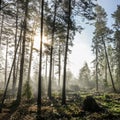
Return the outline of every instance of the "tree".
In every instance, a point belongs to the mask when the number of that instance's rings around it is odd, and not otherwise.
[[[95,7],[95,4],[91,1],[76,1],[68,0],[70,1],[65,0],[63,6],[64,4],[65,19],[66,17],[65,22],[67,25],[66,36],[65,47],[64,60],[63,75],[63,79],[62,94],[62,105],[65,105],[66,103],[66,71],[67,63],[68,49],[69,51],[68,47],[71,40],[71,43],[73,39],[75,34],[75,31],[80,31],[80,33],[82,29],[81,25],[78,25],[78,27],[75,21],[72,16],[73,15],[77,15],[77,16],[81,15],[86,18],[90,20],[93,20],[95,16],[94,12],[92,10],[93,7]],[[76,11],[77,8],[77,13]],[[73,8],[75,9],[72,9]]]
[[[72,72],[68,69],[66,72],[66,89],[68,90],[71,86],[72,83],[73,85],[72,81],[73,83],[74,77],[74,76]]]
[[[42,50],[43,36],[42,38],[43,34],[43,25],[44,11],[44,0],[42,0],[41,3],[41,27],[40,31],[41,29],[40,36],[40,51],[39,58],[40,56],[39,61],[39,72],[38,85],[38,92],[37,105],[37,120],[41,120],[41,88],[42,84],[41,86],[42,78]]]
[[[50,67],[49,71],[50,69],[49,73],[49,77],[48,90],[48,96],[50,100],[51,98],[51,78],[52,72],[53,68],[52,70],[53,58],[53,52],[54,38],[55,29],[56,17],[57,7],[57,3],[55,0],[54,7],[54,13],[53,22],[52,26],[53,24],[52,31],[52,38],[51,42],[50,55]]]
[[[3,24],[4,20],[4,16],[3,14],[1,20],[1,24],[0,37],[0,46],[1,48],[1,43],[3,30]]]
[[[61,50],[60,39],[59,41],[59,46],[58,59],[59,63],[58,66],[58,72],[59,70],[58,79],[59,77],[58,82],[58,86],[60,89],[60,85],[61,75]]]
[[[15,36],[14,45],[15,43],[14,48],[14,52],[15,54],[17,44],[18,30],[18,10],[19,12],[18,5],[18,0],[16,3],[16,17],[15,15],[16,18],[15,25],[16,23],[15,28],[16,26],[15,31]],[[14,97],[15,95],[15,90],[17,78],[16,77],[16,71],[17,73],[16,68],[16,60],[15,62],[13,72],[13,79],[12,92]]]
[[[84,87],[88,87],[89,86],[90,76],[91,78],[90,74],[90,70],[87,63],[85,62],[84,66],[80,69],[79,78],[80,82],[80,86],[86,88]]]
[[[98,80],[97,76],[98,72],[98,62],[99,62],[101,58],[99,57],[99,60],[98,57],[99,56],[101,52],[102,51],[104,50],[104,55],[106,59],[108,67],[108,68],[110,75],[113,88],[114,91],[116,91],[116,88],[115,87],[113,78],[111,70],[107,51],[106,41],[108,41],[112,32],[107,26],[106,28],[106,15],[107,17],[106,13],[102,7],[98,5],[96,8],[96,16],[97,14],[96,19],[95,26],[94,39],[93,37],[94,48],[92,49],[96,49],[96,82],[98,85]],[[95,90],[98,90],[98,86],[97,84],[97,89]]]
[[[67,11],[67,16],[66,14],[67,20],[67,30],[66,43],[65,50],[64,63],[64,67],[63,71],[64,69],[63,76],[63,82],[62,95],[62,105],[65,105],[66,103],[66,71],[67,59],[68,45],[69,40],[69,36],[70,30],[69,32],[70,28],[70,22],[71,18],[70,20],[71,14],[71,0],[68,1],[70,2],[64,1],[68,3],[67,9],[66,13]],[[66,5],[66,4],[65,3],[65,5]]]
[[[117,61],[115,61],[117,69],[116,68],[117,74],[116,75],[118,83],[120,83],[119,80],[120,82],[120,4],[119,6],[118,4],[117,9],[113,14],[112,17],[113,17],[115,21],[113,25],[115,30],[114,35],[114,40],[115,54],[115,60]]]
[[[22,52],[20,66],[20,72],[19,83],[18,87],[17,100],[16,100],[18,104],[19,105],[21,101],[22,88],[23,80],[23,75],[24,65],[24,61],[25,47],[26,38],[27,26],[27,22],[28,12],[28,8],[29,0],[26,0],[25,5],[25,13],[23,25],[24,25],[23,39],[22,44]]]
[[[6,54],[5,67],[5,84],[4,87],[5,85],[4,89],[6,87],[7,77],[7,69],[8,65],[7,67],[8,61],[8,39],[6,42],[7,47],[6,45]]]
[[[22,27],[21,29],[20,35],[19,39],[16,49],[13,61],[11,67],[8,78],[6,85],[5,90],[3,94],[3,96],[1,101],[0,110],[0,114],[2,111],[2,109],[5,99],[8,88],[8,87],[10,80],[13,68],[15,63],[17,51],[19,46],[19,44],[21,40],[22,32]]]
[[[33,27],[32,29],[34,30],[32,30],[30,42],[31,42],[30,49],[29,63],[28,72],[28,74],[27,79],[29,85],[30,83],[30,79],[31,69],[32,63],[33,51],[34,41],[34,37],[36,30],[36,26],[37,28],[36,23],[34,20]]]

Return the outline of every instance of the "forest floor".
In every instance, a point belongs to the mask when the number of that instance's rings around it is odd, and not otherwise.
[[[120,120],[120,96],[119,94],[111,93],[84,93],[78,92],[77,94],[75,93],[71,93],[67,95],[66,101],[67,104],[64,106],[61,105],[61,98],[56,94],[54,94],[52,100],[48,100],[47,98],[43,97],[42,102],[41,115],[42,119],[40,120]],[[2,113],[0,113],[0,120],[36,120],[37,114],[37,106],[34,100],[32,101],[22,101],[20,105],[15,109],[14,103],[12,103],[8,100],[7,100],[3,109]],[[93,97],[100,107],[104,109],[103,111],[97,112],[92,112],[84,111],[82,107],[84,99],[87,97],[85,96],[89,96],[91,95]]]

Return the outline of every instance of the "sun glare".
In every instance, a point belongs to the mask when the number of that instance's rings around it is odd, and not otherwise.
[[[34,37],[34,48],[39,49],[40,49],[40,34],[36,34]],[[47,40],[47,39],[43,34],[43,42],[44,44]],[[45,49],[43,44],[43,51]]]

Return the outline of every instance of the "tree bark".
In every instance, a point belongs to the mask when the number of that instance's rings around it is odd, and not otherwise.
[[[15,41],[14,44],[15,42],[14,53],[15,53],[17,43],[18,29],[18,6],[16,1],[17,10],[16,15],[16,23],[15,36]],[[13,72],[13,81],[12,90],[13,96],[15,96],[15,92],[16,82],[16,60],[14,65]]]
[[[32,60],[33,48],[34,43],[33,36],[32,34],[31,38],[32,36],[31,41],[30,51],[29,64],[28,71],[27,84],[26,82],[27,86],[27,91],[29,89],[30,85],[30,79],[31,67]],[[28,92],[26,93],[28,94]],[[28,95],[28,96],[29,96],[30,95]],[[29,98],[28,99],[29,101]]]
[[[0,11],[2,7],[1,4],[2,1],[0,0]]]
[[[71,9],[71,0],[69,0],[69,6],[68,11],[69,9],[68,16],[68,20],[67,33],[66,43],[65,50],[64,64],[63,77],[63,82],[62,95],[62,105],[65,105],[66,103],[66,75],[67,61],[67,55],[68,49],[69,35],[70,23]]]
[[[31,47],[30,52],[29,65],[28,72],[28,76],[27,80],[30,81],[30,77],[31,69],[32,58],[33,50],[34,41],[32,37],[31,42]],[[28,83],[29,85],[29,82]]]
[[[103,38],[102,36],[102,41],[104,46],[105,54],[108,67],[108,69],[109,71],[112,84],[112,85],[114,92],[116,92],[116,88],[115,87],[113,78],[110,66],[108,56],[106,48],[106,45],[103,39]]]
[[[40,39],[41,37],[40,42],[40,53],[39,58],[40,56],[39,61],[39,72],[38,85],[38,92],[37,105],[37,114],[36,118],[37,120],[41,120],[41,90],[42,92],[41,88],[42,86],[41,87],[42,77],[42,50],[43,36],[42,38],[43,34],[43,25],[44,11],[44,0],[42,0],[41,3],[41,28]]]
[[[28,12],[28,8],[29,0],[26,0],[25,6],[25,10],[24,23],[24,29],[23,36],[22,49],[22,53],[20,65],[20,72],[19,83],[18,87],[17,100],[18,106],[20,104],[21,100],[22,89],[23,77],[24,63],[25,47],[26,38],[27,26],[27,22]]]
[[[58,62],[59,60],[59,67],[58,65],[59,69],[58,67],[59,72],[58,76],[59,74],[58,79],[58,86],[60,89],[60,85],[61,73],[61,50],[60,41],[59,44],[59,56],[58,56],[59,58]]]
[[[55,1],[54,12],[53,24],[52,35],[51,47],[50,54],[50,62],[49,75],[48,88],[48,96],[50,100],[52,96],[51,97],[51,92],[52,84],[51,86],[52,72],[52,67],[53,61],[52,63],[53,56],[53,52],[54,38],[55,26],[56,18],[57,4]]]
[[[98,48],[96,46],[96,91],[98,91]]]
[[[54,76],[55,78],[54,73],[55,71],[54,68],[55,61],[53,56],[52,63],[52,81],[54,81]]]
[[[108,86],[107,77],[108,75],[106,74],[108,74],[107,70],[108,72],[107,61],[105,57],[105,78],[104,83],[104,87],[107,87]]]
[[[0,49],[1,47],[2,38],[3,28],[4,16],[3,14],[2,17],[1,26],[0,39]]]
[[[21,47],[22,49],[21,45],[21,41],[20,43],[19,47],[20,45],[19,49],[17,62],[16,71],[16,79],[18,79],[19,67],[20,69],[19,65],[20,66],[21,54]]]
[[[8,55],[8,40],[7,38],[6,47],[6,54],[5,67],[5,80],[4,89],[6,87],[7,77],[7,67]]]
[[[48,84],[47,78],[47,74],[48,70],[47,72],[48,67],[47,64],[48,59],[48,55],[46,53],[46,63],[45,67],[46,66],[45,70],[45,74],[46,86],[46,91],[47,89],[47,84],[48,86],[47,82]]]
[[[19,46],[19,44],[21,40],[22,33],[22,29],[21,27],[20,37],[17,45],[16,50],[12,64],[8,78],[6,85],[6,86],[1,102],[2,100],[0,107],[0,114],[2,111],[2,109],[6,95],[8,87],[10,80],[13,68],[15,63],[17,51]]]

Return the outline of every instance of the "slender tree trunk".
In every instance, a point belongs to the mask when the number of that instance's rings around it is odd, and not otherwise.
[[[15,62],[13,72],[13,81],[12,90],[13,96],[15,96],[15,92],[16,82],[16,60]],[[16,19],[16,24],[15,37],[15,41],[14,44],[15,42],[14,54],[15,52],[17,43],[18,29],[18,6],[16,5],[17,6]],[[17,4],[17,3],[16,2],[16,4]]]
[[[2,7],[1,4],[2,1],[0,0],[0,11]]]
[[[98,48],[96,46],[96,91],[98,91]]]
[[[3,30],[3,25],[4,19],[4,15],[2,15],[1,27],[0,36],[0,49],[1,47],[2,36]]]
[[[116,70],[117,70],[116,75],[116,80],[120,85],[120,60],[119,58],[118,62]],[[120,54],[120,53],[119,52],[119,54]]]
[[[68,10],[69,8],[68,16],[68,20],[67,33],[66,43],[65,50],[64,64],[63,77],[63,82],[62,95],[62,105],[65,105],[66,103],[66,75],[67,61],[67,55],[68,49],[69,37],[70,23],[71,9],[71,0],[69,0],[69,6]]]
[[[52,79],[54,82],[54,76],[55,78],[54,73],[55,71],[54,68],[55,61],[53,56],[52,65]]]
[[[18,53],[16,64],[16,77],[15,75],[16,80],[15,87],[18,79],[19,79],[20,67],[20,63],[22,51],[21,52],[22,48],[22,41],[20,41],[19,49],[17,55]],[[21,31],[20,35],[20,39],[22,39],[22,32],[24,31]],[[16,96],[16,92],[17,92],[15,88],[15,94],[14,98]],[[17,44],[18,44],[18,43],[17,42]]]
[[[21,41],[20,43],[19,47],[20,46],[18,54],[17,64],[16,69],[16,82],[18,78],[19,68],[21,56]]]
[[[31,43],[30,52],[29,65],[28,72],[28,76],[27,81],[28,79],[28,85],[30,81],[31,66],[33,53],[34,40],[34,35],[32,32],[31,39]],[[35,27],[35,23],[34,21],[33,27],[33,33],[34,31]],[[36,31],[36,30],[35,29],[35,31]]]
[[[112,85],[114,92],[116,92],[116,88],[115,87],[113,78],[110,66],[108,56],[106,48],[106,45],[102,37],[102,40],[104,47],[106,59],[108,67],[108,69],[109,71],[112,84]]]
[[[39,61],[39,72],[38,85],[38,92],[37,105],[37,114],[36,118],[37,120],[41,120],[41,92],[42,88],[41,90],[42,84],[41,86],[42,78],[42,48],[43,36],[42,38],[43,34],[43,25],[44,11],[44,0],[42,0],[41,3],[41,27],[40,40],[40,53],[39,58],[40,56]]]
[[[27,80],[30,81],[31,66],[32,60],[33,49],[34,41],[32,37],[31,44],[31,48],[29,61],[29,65],[28,72],[28,76]],[[29,85],[29,82],[28,83]]]
[[[7,67],[8,55],[8,40],[7,38],[6,47],[6,54],[5,67],[5,81],[4,88],[5,88],[7,80]]]
[[[0,107],[0,114],[2,111],[2,109],[6,95],[8,87],[10,80],[13,68],[15,63],[17,51],[19,46],[19,44],[21,40],[22,33],[22,29],[21,27],[20,37],[17,45],[16,50],[12,64],[8,78],[6,85],[6,86],[1,102],[2,100]]]
[[[107,80],[107,75],[108,77],[107,73],[108,68],[107,70],[108,67],[107,66],[107,61],[105,57],[105,78],[104,83],[104,87],[107,87],[108,85]]]
[[[32,60],[33,48],[34,43],[33,36],[33,34],[31,40],[31,44],[30,51],[31,49],[30,53],[29,64],[28,72],[27,83],[26,82],[27,86],[27,90],[29,89],[30,85],[30,79],[31,67]],[[29,96],[28,94],[27,96]],[[29,92],[27,92],[27,93],[28,93]],[[28,99],[29,101],[29,98]]]
[[[119,45],[119,53],[118,53],[119,54],[119,57],[118,57],[119,61],[118,61],[118,76],[119,76],[118,81],[119,81],[119,85],[120,85],[120,45]],[[120,44],[120,43],[119,43]]]
[[[52,35],[51,47],[50,56],[50,66],[49,71],[50,69],[49,73],[49,77],[48,86],[48,96],[50,100],[52,96],[51,95],[51,90],[52,86],[51,85],[52,71],[52,63],[53,65],[52,58],[53,60],[52,56],[53,58],[53,52],[54,38],[55,26],[56,18],[57,4],[55,1],[54,14],[53,24]]]
[[[22,41],[20,41],[19,50],[17,54],[18,54],[17,58],[16,69],[16,83],[19,77],[20,69],[20,64],[21,56],[22,50],[21,52],[22,48]],[[22,32],[21,34],[21,39],[22,37]],[[16,91],[16,90],[15,89],[15,91]],[[15,93],[16,95],[16,92]]]
[[[25,48],[26,35],[27,29],[27,22],[28,12],[28,8],[29,0],[26,0],[25,7],[25,11],[24,24],[24,31],[23,36],[22,49],[22,53],[20,65],[20,75],[18,89],[17,97],[17,101],[18,105],[20,104],[21,100],[22,89],[23,77],[24,64],[24,60]]]
[[[59,63],[58,70],[59,70],[59,74],[57,75],[59,75],[58,78],[58,86],[60,89],[60,85],[61,73],[61,50],[60,41],[59,43],[59,57],[58,55],[59,61],[58,59]]]
[[[46,63],[45,67],[46,66],[45,70],[45,74],[46,86],[46,91],[47,89],[47,84],[48,86],[47,82],[48,84],[47,77],[47,70],[48,66],[47,68],[48,55],[46,53]]]
[[[118,82],[118,86],[120,86],[120,53],[116,53],[119,54],[118,56],[118,63],[117,63],[117,82]],[[118,48],[120,52],[120,48]],[[119,52],[117,51],[117,52]],[[120,43],[119,43],[120,44]],[[120,46],[119,47],[120,47]],[[119,87],[120,88],[120,87]]]

